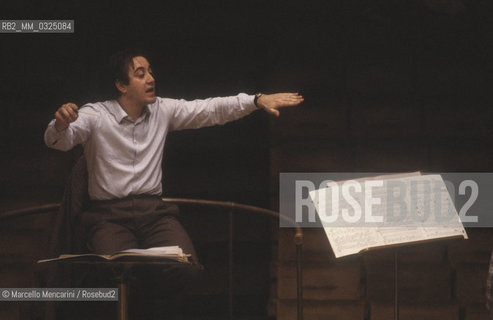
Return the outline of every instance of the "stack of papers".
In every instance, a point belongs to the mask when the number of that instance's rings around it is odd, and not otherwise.
[[[185,254],[179,246],[165,246],[163,247],[156,247],[145,249],[129,249],[118,252],[114,254],[107,255],[93,254],[63,254],[56,258],[40,260],[37,262],[40,263],[64,260],[106,260],[111,261],[115,260],[124,261],[136,261],[143,260],[147,261],[152,260],[171,260],[180,262],[189,263],[188,258],[191,254]]]

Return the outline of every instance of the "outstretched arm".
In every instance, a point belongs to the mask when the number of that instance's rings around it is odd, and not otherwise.
[[[171,130],[193,129],[203,127],[221,124],[238,119],[249,114],[257,109],[263,109],[267,112],[279,116],[279,108],[299,105],[303,101],[303,97],[297,93],[257,94],[255,102],[252,95],[248,95],[241,93],[236,96],[209,98],[203,100],[199,99],[191,101],[168,99],[161,98],[162,110],[165,112],[172,112],[169,117],[165,116],[164,118],[169,119]]]
[[[278,109],[284,107],[296,106],[300,104],[304,101],[303,97],[297,93],[278,93],[276,94],[258,94],[256,103],[258,107],[263,109],[267,112],[276,116],[280,114]]]

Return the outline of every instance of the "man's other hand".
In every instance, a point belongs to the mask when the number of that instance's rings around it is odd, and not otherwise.
[[[263,109],[267,112],[276,116],[279,116],[280,112],[276,109],[283,107],[297,106],[304,101],[303,97],[297,93],[279,93],[275,94],[263,94],[258,98],[257,103],[258,107]]]
[[[65,104],[64,104],[56,111],[55,116],[56,121],[55,123],[55,127],[57,131],[62,131],[66,129],[69,125],[71,123],[75,121],[78,117],[78,107],[76,104],[72,103],[67,103]]]

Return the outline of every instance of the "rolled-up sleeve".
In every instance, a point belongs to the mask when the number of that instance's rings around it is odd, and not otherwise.
[[[170,126],[171,130],[193,129],[203,127],[222,124],[231,121],[236,120],[249,114],[258,108],[254,105],[254,96],[241,93],[235,96],[210,98],[206,99],[199,99],[191,101],[180,100],[176,100],[172,107]]]

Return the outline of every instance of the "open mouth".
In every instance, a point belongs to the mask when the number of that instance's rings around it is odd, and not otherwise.
[[[154,88],[150,88],[145,91],[147,93],[153,93],[154,92]]]

